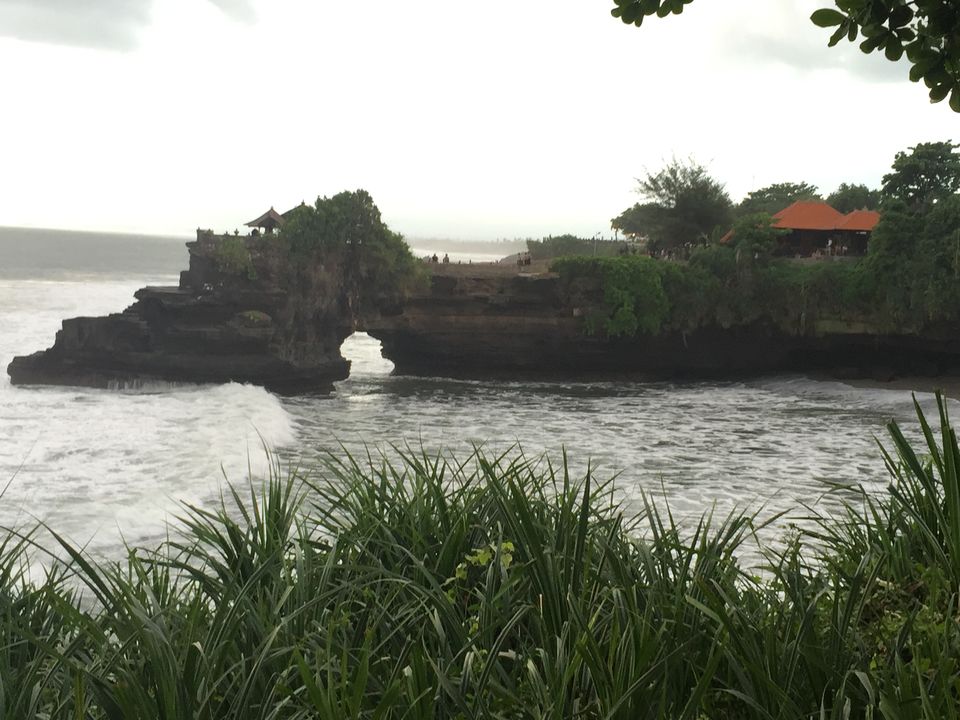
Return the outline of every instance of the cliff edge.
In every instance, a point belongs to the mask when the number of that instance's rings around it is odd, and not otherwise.
[[[280,391],[326,390],[349,373],[349,364],[339,353],[340,344],[353,330],[349,291],[336,260],[293,274],[275,237],[217,236],[208,231],[198,231],[197,240],[188,244],[190,268],[182,273],[178,287],[145,287],[135,294],[136,302],[121,313],[100,317],[82,317],[65,320],[50,349],[13,359],[7,370],[14,384],[49,384],[103,387],[157,380],[191,382],[250,382]]]

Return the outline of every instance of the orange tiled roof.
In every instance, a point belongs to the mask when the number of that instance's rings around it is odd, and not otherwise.
[[[855,210],[844,216],[842,220],[836,227],[837,230],[867,232],[872,231],[880,219],[880,213],[870,210]]]
[[[772,227],[794,230],[835,230],[844,218],[842,214],[824,202],[814,201],[797,201],[772,216],[775,220]]]
[[[866,232],[872,231],[881,218],[880,213],[872,210],[856,210],[844,215],[827,204],[819,201],[798,201],[773,215],[775,221],[771,227],[788,230],[804,230]],[[734,233],[732,229],[719,240],[720,244],[727,244],[732,240]]]

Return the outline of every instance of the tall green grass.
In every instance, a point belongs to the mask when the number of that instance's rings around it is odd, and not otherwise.
[[[55,547],[41,547],[34,533],[10,533],[0,546],[0,718],[286,719],[303,718],[956,718],[960,693],[960,453],[941,398],[938,431],[917,411],[925,447],[919,453],[892,424],[890,448],[882,451],[890,474],[890,493],[847,505],[841,517],[818,517],[779,551],[767,551],[762,570],[740,564],[745,544],[754,542],[759,519],[749,514],[706,516],[689,528],[648,497],[640,515],[626,515],[609,480],[573,476],[566,462],[478,452],[460,461],[407,449],[394,457],[337,455],[311,473],[273,474],[261,487],[230,491],[216,509],[186,506],[169,539],[155,550],[130,548],[122,562],[98,563],[51,531]],[[29,563],[41,552],[61,558],[37,581]]]

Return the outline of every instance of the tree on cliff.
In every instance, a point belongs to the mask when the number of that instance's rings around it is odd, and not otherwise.
[[[711,177],[704,167],[692,160],[684,162],[675,159],[657,173],[648,173],[645,178],[638,178],[637,192],[647,201],[632,206],[611,221],[612,227],[628,235],[647,238],[651,247],[655,249],[676,247],[688,243],[697,243],[707,238],[715,228],[729,223],[732,203],[722,184]]]
[[[390,230],[382,220],[380,212],[369,193],[362,189],[352,192],[342,192],[330,198],[318,197],[313,206],[302,205],[291,213],[281,231],[281,241],[286,244],[290,257],[301,267],[309,267],[311,263],[326,260],[340,263],[341,269],[358,290],[358,295],[392,296],[406,292],[419,280],[421,270],[401,235]]]
[[[803,182],[797,183],[787,182],[773,184],[750,192],[736,208],[738,216],[746,216],[761,213],[772,215],[799,200],[820,200],[816,186]]]
[[[845,38],[852,42],[863,36],[860,47],[864,53],[881,52],[891,61],[900,61],[903,57],[911,65],[909,76],[914,83],[923,80],[928,89],[931,102],[938,102],[948,97],[951,109],[960,113],[960,4],[954,0],[834,0],[835,8],[819,9],[812,14],[811,21],[819,27],[834,29],[827,45],[834,46]],[[663,18],[670,14],[679,14],[694,0],[614,0],[613,16],[628,24],[641,25],[645,17],[655,16]]]
[[[909,153],[902,151],[896,154],[891,173],[884,175],[882,191],[884,198],[901,201],[914,210],[921,210],[960,191],[960,158],[955,151],[960,145],[947,142],[920,143],[910,149]]]

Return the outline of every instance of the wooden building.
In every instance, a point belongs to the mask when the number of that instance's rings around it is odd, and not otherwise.
[[[870,234],[880,218],[880,213],[868,210],[857,210],[845,215],[822,201],[797,201],[774,215],[773,227],[789,231],[780,240],[778,254],[806,257],[818,254],[841,255],[865,255]]]
[[[842,247],[847,247],[847,254],[856,255],[865,255],[867,251],[867,246],[871,232],[880,220],[880,213],[872,210],[855,210],[845,216],[842,222],[838,224],[837,229]]]

